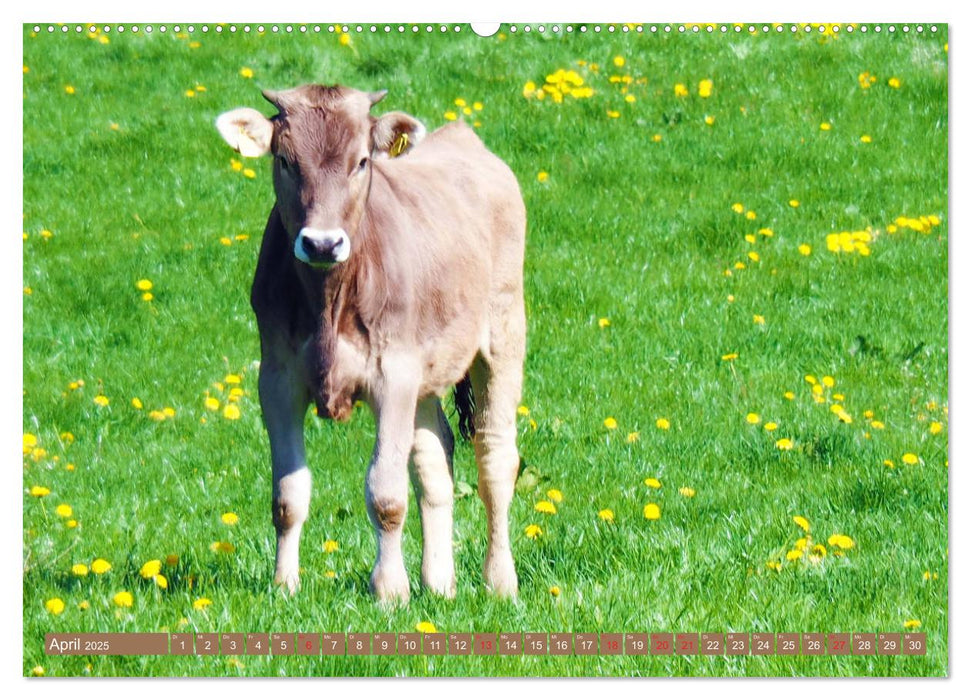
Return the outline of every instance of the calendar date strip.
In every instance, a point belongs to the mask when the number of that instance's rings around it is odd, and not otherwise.
[[[343,656],[738,656],[926,656],[926,632],[860,633],[560,633],[534,632],[512,633],[414,633],[49,633],[45,635],[44,652],[50,656],[91,655],[143,656],[150,655]]]

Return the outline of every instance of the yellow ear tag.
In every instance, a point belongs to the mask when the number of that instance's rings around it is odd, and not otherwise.
[[[409,140],[408,134],[403,132],[397,138],[389,150],[389,156],[392,158],[399,156],[408,146]]]

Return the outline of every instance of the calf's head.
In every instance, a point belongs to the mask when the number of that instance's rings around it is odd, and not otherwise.
[[[269,119],[253,108],[240,108],[224,113],[217,119],[216,127],[228,144],[244,156],[255,157],[273,153],[273,178],[278,210],[292,242],[295,258],[313,267],[327,268],[347,260],[352,253],[359,224],[364,214],[372,176],[372,159],[392,154],[397,155],[418,143],[426,130],[418,120],[399,111],[376,117],[370,115],[370,108],[385,96],[386,91],[369,93],[338,86],[308,85],[280,92],[263,92],[264,97],[277,108],[278,114]]]

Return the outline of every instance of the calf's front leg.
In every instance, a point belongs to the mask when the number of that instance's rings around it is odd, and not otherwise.
[[[311,495],[311,476],[306,464],[304,440],[304,419],[310,397],[296,362],[282,362],[276,359],[268,359],[264,356],[259,378],[259,393],[262,412],[270,443],[272,464],[272,515],[277,537],[275,582],[293,593],[299,587],[299,542],[303,524],[308,515]]]
[[[366,478],[365,494],[367,510],[375,531],[377,543],[377,557],[371,576],[371,589],[379,600],[406,602],[410,597],[409,583],[402,555],[402,533],[407,511],[408,461],[413,442],[417,394],[417,368],[406,362],[386,361],[382,382],[372,401],[377,423],[377,440]]]

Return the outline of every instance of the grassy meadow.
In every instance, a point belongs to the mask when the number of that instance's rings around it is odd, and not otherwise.
[[[35,31],[23,27],[23,519],[24,673],[50,676],[401,675],[414,676],[943,675],[948,672],[948,63],[946,26],[932,32],[701,32],[502,30],[488,39],[462,31],[321,32],[193,31]],[[455,458],[457,596],[453,602],[422,593],[419,584],[420,528],[413,500],[404,538],[413,598],[407,607],[379,607],[367,591],[376,546],[364,507],[363,478],[374,440],[374,420],[361,408],[346,425],[306,419],[314,495],[302,542],[302,590],[292,599],[273,587],[269,450],[257,399],[259,341],[247,298],[264,224],[273,200],[269,160],[247,160],[228,150],[213,126],[218,113],[244,104],[272,114],[259,89],[331,82],[390,93],[375,111],[404,110],[433,127],[464,118],[519,177],[529,217],[525,276],[529,333],[519,444],[524,466],[510,516],[521,594],[513,603],[489,597],[480,577],[486,537],[471,445],[459,442]],[[44,632],[412,632],[420,625],[448,632],[926,632],[925,657],[89,657],[46,657]]]

